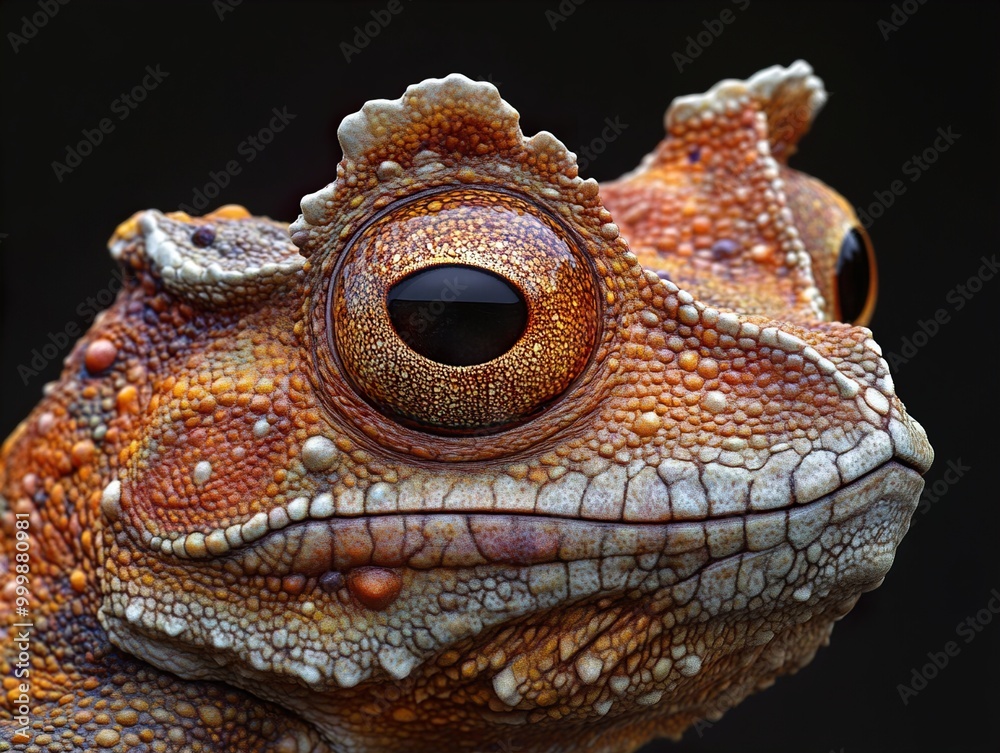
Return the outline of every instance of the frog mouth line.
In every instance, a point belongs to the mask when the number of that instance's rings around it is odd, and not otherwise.
[[[896,457],[826,495],[805,504],[695,520],[652,522],[602,521],[524,513],[466,512],[419,512],[294,521],[251,542],[216,554],[209,549],[207,536],[195,533],[169,541],[146,534],[150,548],[166,552],[165,542],[179,559],[218,559],[235,572],[245,575],[309,577],[366,566],[419,569],[464,568],[485,565],[522,566],[614,557],[675,556],[707,548],[713,560],[743,551],[763,551],[786,541],[797,547],[806,546],[828,526],[839,524],[879,501],[889,499],[915,507],[923,481],[918,471]]]

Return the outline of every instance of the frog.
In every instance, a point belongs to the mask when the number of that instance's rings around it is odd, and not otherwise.
[[[517,113],[492,84],[453,74],[410,86],[398,100],[371,99],[337,130],[343,153],[333,182],[302,199],[299,219],[285,224],[229,204],[201,216],[151,209],[138,212],[115,229],[108,248],[123,271],[123,289],[68,355],[62,375],[3,445],[0,461],[0,616],[5,693],[0,709],[0,748],[36,751],[370,753],[377,751],[634,751],[653,738],[680,736],[809,663],[862,594],[882,584],[914,510],[934,454],[923,428],[907,413],[870,328],[877,277],[873,248],[849,203],[825,183],[786,164],[827,98],[822,81],[800,60],[673,100],[665,115],[665,137],[634,171],[606,184],[581,176],[576,155],[551,133],[522,134]]]

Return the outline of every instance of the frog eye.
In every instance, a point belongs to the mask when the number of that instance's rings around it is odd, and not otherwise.
[[[858,227],[852,227],[845,235],[841,244],[835,268],[837,297],[837,320],[862,325],[869,321],[874,310],[877,288],[877,271],[874,253],[869,239],[864,230]]]
[[[463,434],[497,431],[521,423],[553,403],[585,369],[598,336],[598,298],[593,269],[579,250],[577,239],[557,220],[526,200],[497,190],[471,189],[433,192],[390,207],[355,234],[335,271],[328,306],[330,343],[354,389],[384,414],[402,423],[434,433]]]

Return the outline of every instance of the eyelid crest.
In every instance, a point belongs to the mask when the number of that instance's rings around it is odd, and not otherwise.
[[[748,96],[755,101],[767,120],[768,141],[772,157],[784,164],[796,150],[798,142],[808,131],[814,119],[827,100],[827,94],[822,80],[814,74],[811,66],[805,60],[798,60],[787,67],[776,65],[761,70],[746,80],[726,79],[719,82],[705,93],[678,97],[673,100],[665,115],[665,126],[668,132],[676,125],[707,112],[720,114],[732,103]]]
[[[457,73],[441,79],[430,79],[408,88],[400,99],[368,101],[359,112],[345,118],[337,132],[345,156],[338,166],[336,179],[324,188],[303,198],[301,215],[291,226],[292,239],[306,257],[338,255],[361,227],[380,210],[417,192],[444,186],[469,187],[475,185],[514,192],[530,200],[559,219],[583,240],[584,251],[597,259],[618,260],[623,274],[604,268],[607,275],[618,278],[611,286],[634,288],[641,271],[600,200],[597,181],[580,179],[575,155],[546,130],[527,138],[520,132],[518,111],[504,101],[491,83],[474,81]]]

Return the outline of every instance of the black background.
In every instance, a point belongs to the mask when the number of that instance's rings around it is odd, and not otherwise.
[[[290,220],[298,215],[298,198],[332,180],[340,154],[335,128],[369,98],[396,98],[408,84],[454,71],[492,80],[521,114],[525,133],[548,129],[574,150],[599,136],[607,117],[629,126],[584,172],[603,181],[632,168],[662,135],[662,113],[673,96],[703,91],[723,77],[746,77],[760,68],[805,57],[824,80],[832,96],[792,164],[823,179],[861,206],[899,179],[907,189],[870,229],[880,259],[880,303],[871,326],[886,353],[895,352],[939,308],[948,311],[952,320],[894,374],[899,393],[927,430],[939,457],[927,482],[941,481],[949,460],[969,468],[940,499],[918,514],[883,587],[864,597],[808,668],[743,703],[700,734],[690,730],[681,744],[654,743],[643,751],[997,751],[1000,747],[997,722],[999,617],[966,645],[955,626],[986,606],[1000,581],[996,552],[997,312],[1000,279],[991,280],[958,312],[947,296],[997,250],[998,102],[997,5],[929,1],[886,38],[877,23],[894,13],[890,3],[751,3],[742,11],[726,1],[691,4],[589,1],[561,20],[545,14],[559,3],[444,3],[401,0],[403,11],[348,63],[339,47],[385,3],[243,3],[221,18],[211,2],[89,3],[73,0],[15,52],[8,38],[0,46],[2,86],[2,337],[0,434],[10,431],[39,398],[42,385],[59,374],[58,358],[32,377],[18,373],[52,334],[90,321],[78,308],[111,284],[113,266],[103,245],[117,224],[141,208],[176,209],[232,158],[244,166],[215,203],[242,202],[254,213]],[[116,127],[81,165],[58,181],[50,164],[107,116]],[[961,652],[906,706],[897,687],[951,639]],[[237,153],[238,145],[284,106],[296,117],[252,163]],[[736,19],[681,72],[671,56],[729,7]],[[170,74],[125,120],[119,120],[111,102],[141,82],[148,64]],[[915,183],[903,164],[933,144],[939,126],[962,135]],[[4,2],[0,8],[4,38],[39,7],[34,3]]]

